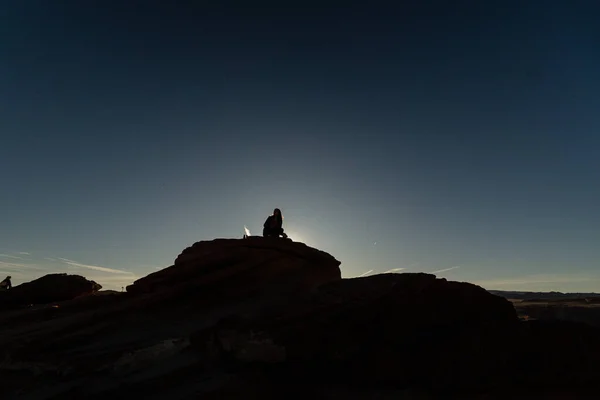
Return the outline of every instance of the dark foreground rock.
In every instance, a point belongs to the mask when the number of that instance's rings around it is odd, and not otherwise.
[[[3,399],[120,399],[136,397],[147,399],[241,399],[322,398],[326,399],[537,398],[597,398],[600,369],[600,335],[597,329],[583,324],[552,322],[521,322],[510,302],[469,283],[450,282],[427,274],[385,274],[353,279],[340,279],[338,261],[326,254],[291,241],[259,239],[203,241],[183,251],[173,266],[135,282],[127,292],[81,298],[46,307],[0,313],[0,376],[5,380]]]
[[[30,282],[15,286],[9,290],[0,292],[0,309],[14,308],[14,307],[64,301],[73,299],[79,296],[95,292],[101,289],[100,285],[81,276],[75,275],[67,275],[65,272],[60,274],[49,274]]]
[[[514,309],[508,301],[490,294],[481,288],[470,284],[451,282],[426,274],[388,274],[345,280],[322,286],[310,301],[287,307],[279,312],[251,320],[226,320],[214,327],[192,336],[192,345],[206,361],[216,354],[218,360],[238,364],[253,362],[278,362],[278,368],[290,368],[290,377],[299,374],[310,380],[321,381],[325,376],[327,383],[342,384],[349,381],[376,387],[410,387],[416,385],[429,388],[459,388],[470,389],[489,386],[490,380],[509,364],[511,346],[504,338],[519,331],[519,322]]]

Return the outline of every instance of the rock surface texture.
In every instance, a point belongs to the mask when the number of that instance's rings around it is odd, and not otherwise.
[[[211,241],[198,242],[187,248],[177,257],[173,266],[151,274],[139,280],[127,287],[127,291],[133,293],[151,293],[178,290],[192,287],[199,291],[205,290],[214,291],[219,288],[224,296],[246,293],[257,290],[268,291],[279,288],[292,289],[306,289],[315,288],[323,283],[341,279],[340,262],[329,254],[289,240],[270,238],[252,237],[247,239],[218,239]]]
[[[69,275],[63,273],[59,274],[49,274],[30,282],[15,286],[12,289],[0,292],[0,309],[15,308],[13,307],[32,305],[69,300],[73,299],[79,296],[92,293],[101,289],[101,285],[77,275]]]
[[[235,240],[221,239],[197,243],[181,252],[172,266],[142,278],[127,288],[127,292],[84,297],[32,308],[7,310],[0,313],[0,375],[4,383],[3,399],[122,399],[136,397],[147,399],[243,399],[320,398],[327,399],[548,398],[597,398],[600,369],[600,335],[596,327],[570,322],[520,321],[511,302],[472,284],[447,281],[428,274],[385,274],[341,280],[340,262],[328,254],[289,240],[251,238]]]

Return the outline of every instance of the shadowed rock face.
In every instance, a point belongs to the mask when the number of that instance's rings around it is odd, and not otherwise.
[[[191,343],[205,359],[215,356],[222,361],[241,364],[256,361],[267,363],[278,362],[285,352],[285,363],[279,364],[283,368],[292,368],[294,372],[318,381],[325,375],[329,383],[341,384],[348,381],[360,382],[364,385],[403,386],[417,383],[428,388],[474,388],[488,385],[498,371],[509,366],[511,346],[505,337],[519,331],[520,324],[511,303],[472,284],[449,282],[428,274],[386,274],[360,278],[348,279],[321,286],[318,291],[309,301],[297,303],[253,320],[226,320],[207,330],[193,335]]]
[[[198,242],[184,250],[176,259],[174,265],[135,281],[133,285],[126,287],[129,293],[155,293],[167,291],[179,291],[191,288],[197,291],[209,291],[219,298],[235,295],[249,295],[257,292],[299,290],[311,290],[324,283],[341,279],[340,262],[330,255],[302,244],[288,240],[273,238],[252,237],[244,240],[234,239],[220,239]]]
[[[73,299],[79,296],[97,291],[101,289],[100,285],[93,281],[88,280],[81,276],[64,274],[49,274],[30,282],[15,286],[11,289],[6,291],[0,292],[0,309],[4,309],[27,305],[43,304],[53,302],[58,302]]]
[[[47,400],[69,398],[103,399],[110,398],[179,399],[320,398],[329,399],[540,398],[549,393],[567,398],[594,392],[600,375],[600,333],[593,327],[570,323],[520,322],[512,303],[469,283],[450,282],[428,274],[382,274],[362,278],[340,279],[339,262],[326,253],[286,240],[256,238],[199,242],[184,250],[170,267],[136,281],[125,293],[82,297],[49,306],[0,312],[0,376],[4,378],[3,399]]]

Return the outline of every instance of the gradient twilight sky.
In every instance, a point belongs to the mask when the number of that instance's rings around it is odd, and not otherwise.
[[[592,1],[399,1],[400,5],[375,6],[373,2],[341,2],[339,7],[242,2],[229,6],[187,1],[1,1],[0,5],[0,168],[1,184],[0,274],[12,274],[14,285],[51,272],[76,272],[114,289],[172,263],[181,250],[199,240],[242,236],[244,224],[256,235],[275,206],[282,209],[290,237],[328,252],[341,260],[344,277],[393,270],[438,272],[448,279],[475,282],[489,289],[600,291],[600,7]]]

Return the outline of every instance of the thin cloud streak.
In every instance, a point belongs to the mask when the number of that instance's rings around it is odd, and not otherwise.
[[[357,276],[359,277],[363,277],[373,272],[373,270],[368,270],[370,271],[367,271],[360,275]]]
[[[5,254],[0,254],[0,257],[3,257],[15,259],[22,259],[22,257],[16,256]]]
[[[397,268],[393,268],[382,273],[392,273],[396,272],[413,268],[417,267],[417,266],[421,263],[417,262],[405,267]]]
[[[63,258],[59,258],[59,260],[63,261],[65,264],[76,267],[89,269],[108,273],[117,274],[122,274],[133,275],[131,272],[110,268],[92,265],[84,264],[71,260]]]
[[[392,269],[391,269],[387,271],[383,272],[384,273],[392,273],[404,270],[407,268],[394,268]]]
[[[23,255],[29,255],[27,256],[31,255],[30,253],[26,252],[19,252],[16,254]]]
[[[19,270],[32,270],[43,271],[44,269],[39,267],[35,265],[8,262],[0,261],[0,268],[4,269]]]
[[[457,269],[458,269],[462,266],[456,266],[452,267],[436,271],[431,272],[431,274],[435,274],[449,271]]]

